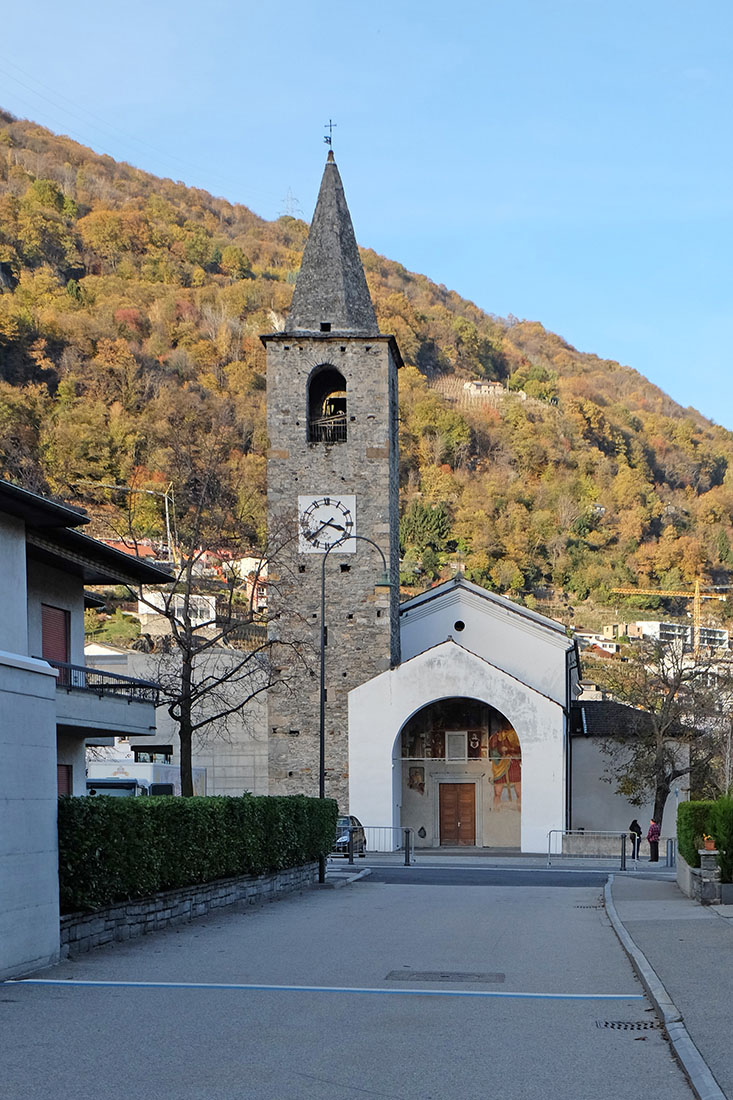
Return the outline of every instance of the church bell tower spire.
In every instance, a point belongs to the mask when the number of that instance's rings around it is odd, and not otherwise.
[[[338,169],[330,150],[288,317],[282,331],[261,337],[267,350],[268,528],[273,557],[268,584],[269,636],[292,648],[293,658],[281,672],[283,683],[268,694],[268,753],[269,791],[273,794],[319,794],[320,719],[324,719],[325,794],[337,799],[343,813],[349,806],[348,696],[351,690],[399,662],[399,603],[397,370],[402,362],[393,336],[380,334]],[[324,692],[319,685],[319,649],[323,654]],[[384,586],[382,553],[387,567],[389,587]],[[325,594],[325,615],[321,616],[321,584]]]
[[[318,198],[285,329],[287,333],[339,332],[364,335],[375,335],[379,332],[376,316],[368,289],[340,176],[332,151],[329,151]]]

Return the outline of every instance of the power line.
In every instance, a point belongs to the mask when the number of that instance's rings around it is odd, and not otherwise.
[[[63,116],[75,119],[89,130],[102,134],[107,142],[129,142],[166,160],[203,175],[213,180],[219,185],[237,191],[241,185],[193,162],[180,157],[109,124],[103,119],[63,94],[47,87],[6,57],[0,55],[3,66],[0,70],[6,77],[38,99],[47,103]],[[62,121],[61,126],[69,130],[68,136],[84,144],[90,144],[84,132],[70,130],[66,123]],[[272,200],[275,196],[273,192],[253,190],[253,194]],[[126,159],[112,145],[112,151],[104,150],[115,159]],[[8,70],[8,66],[27,79],[30,83]],[[64,100],[70,107],[59,101]]]
[[[294,194],[291,188],[288,188],[286,195],[281,201],[281,208],[278,217],[286,216],[295,217],[303,219],[306,218],[304,214],[297,198]]]

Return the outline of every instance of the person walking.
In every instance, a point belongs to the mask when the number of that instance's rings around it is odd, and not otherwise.
[[[635,861],[639,858],[642,830],[640,825],[637,819],[633,819],[629,827],[630,838],[632,845],[632,857]]]
[[[659,858],[659,849],[660,827],[653,819],[651,819],[647,837],[650,849],[650,862],[658,862]]]

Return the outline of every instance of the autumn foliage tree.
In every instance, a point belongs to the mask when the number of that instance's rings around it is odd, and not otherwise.
[[[240,205],[149,175],[0,111],[0,461],[3,475],[96,507],[96,485],[129,485],[137,470],[165,476],[157,426],[181,395],[230,408],[236,464],[256,490],[261,527],[267,442],[264,413],[264,357],[258,334],[278,328],[286,317],[307,231],[306,222],[286,216],[267,223]],[[400,491],[405,516],[416,501],[448,517],[449,528],[434,546],[406,547],[423,569],[412,581],[422,584],[460,568],[479,583],[528,601],[547,591],[607,606],[613,587],[635,583],[641,588],[689,586],[698,578],[723,585],[733,581],[733,435],[690,410],[682,409],[633,370],[579,351],[537,322],[492,316],[453,292],[366,249],[362,259],[382,331],[396,334],[405,364],[400,373]],[[468,379],[495,380],[502,385],[496,400],[468,401],[461,388]],[[194,420],[187,429],[201,442],[205,433]],[[660,606],[653,597],[636,605],[647,612]]]
[[[258,541],[258,501],[251,484],[238,480],[236,467],[237,439],[232,413],[221,401],[204,401],[189,393],[171,402],[158,426],[160,450],[159,461],[170,479],[164,494],[175,507],[172,576],[168,589],[134,593],[146,607],[165,622],[155,665],[155,678],[160,684],[163,702],[177,730],[180,748],[182,794],[193,795],[192,758],[196,742],[227,735],[232,718],[241,717],[259,696],[287,676],[288,663],[276,654],[290,648],[287,638],[273,643],[268,638],[266,621],[256,614],[251,587],[249,599],[241,591],[241,577],[230,569],[228,585],[201,580],[208,557],[216,555],[227,570],[227,563],[253,553]],[[127,530],[119,532],[133,549],[141,529],[153,519],[148,512],[139,510],[136,501],[146,490],[128,494]],[[258,567],[266,576],[267,558],[264,546]]]
[[[636,806],[652,798],[654,820],[661,826],[666,802],[675,784],[681,779],[694,773],[703,774],[711,762],[719,755],[730,727],[733,698],[733,678],[728,661],[689,653],[679,643],[647,642],[627,647],[623,660],[602,660],[593,666],[593,675],[597,682],[613,699],[629,706],[627,727],[618,740],[608,743],[609,767],[617,791]]]

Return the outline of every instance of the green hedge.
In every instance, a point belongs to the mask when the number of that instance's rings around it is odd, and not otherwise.
[[[700,867],[698,850],[703,847],[703,836],[711,833],[711,813],[714,801],[689,801],[679,803],[677,815],[677,828],[678,850],[690,867]]]
[[[733,797],[725,796],[717,800],[713,805],[710,815],[710,831],[715,840],[718,851],[718,862],[721,873],[721,881],[725,883],[733,883]]]
[[[337,802],[300,796],[274,797],[244,795],[240,797],[153,798],[69,797],[59,799],[59,867],[61,911],[93,910],[118,901],[147,896],[155,892],[244,874],[261,875],[293,867],[316,860],[331,849],[336,830]]]

